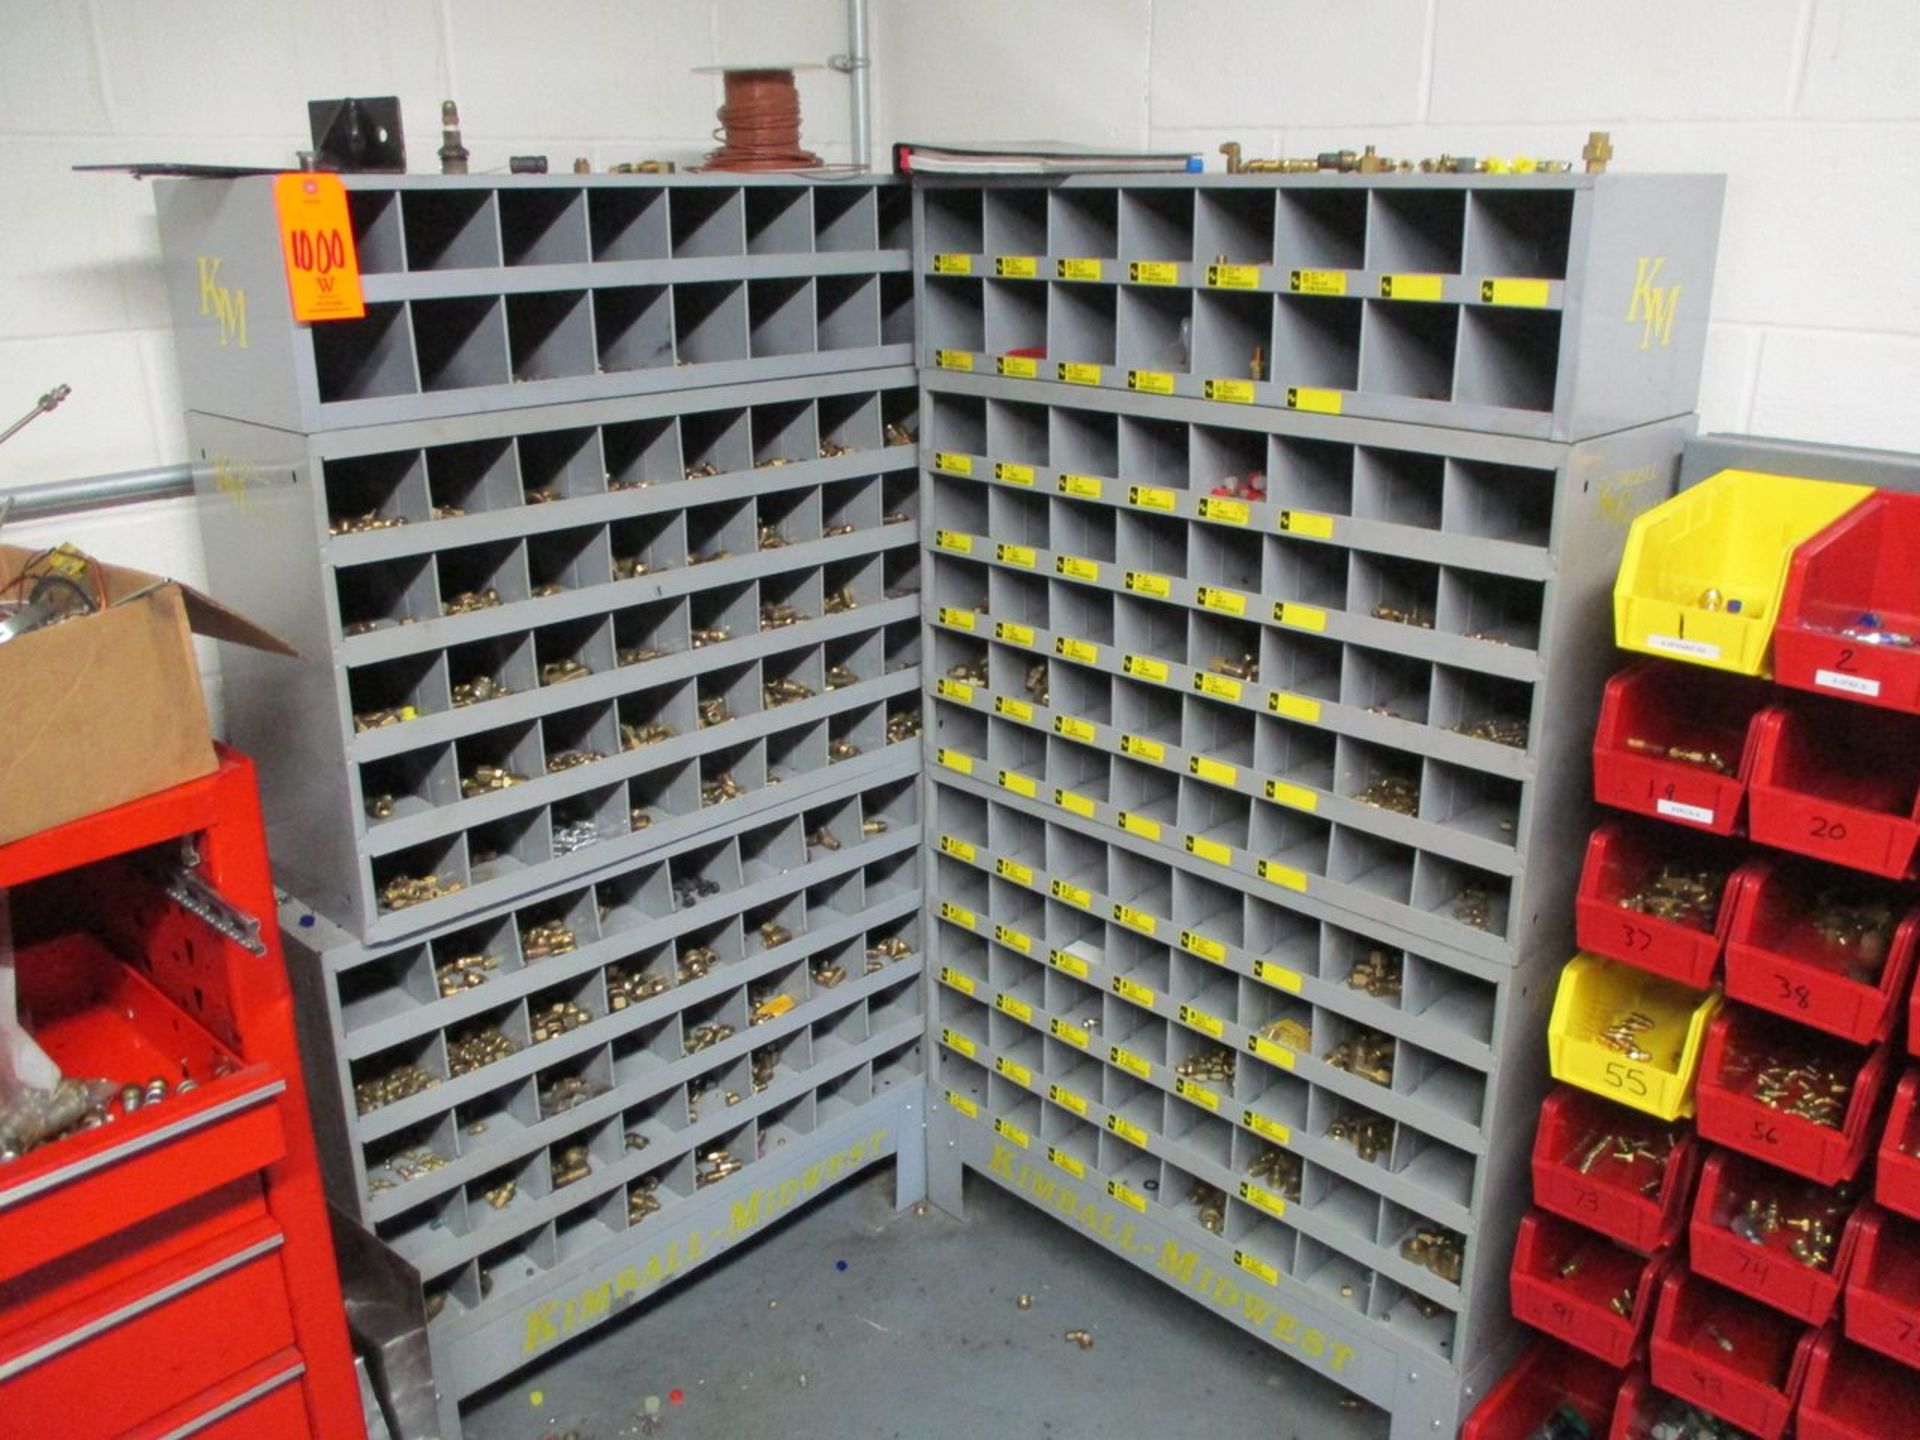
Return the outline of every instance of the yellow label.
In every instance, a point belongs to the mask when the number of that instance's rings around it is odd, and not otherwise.
[[[1282,510],[1277,519],[1277,528],[1291,534],[1308,538],[1331,539],[1335,531],[1334,517],[1318,513],[1293,510]]]
[[[1062,715],[1055,718],[1054,727],[1056,733],[1083,743],[1092,743],[1096,736],[1096,728],[1092,723],[1078,717]]]
[[[1227,951],[1225,945],[1211,938],[1190,930],[1183,930],[1180,935],[1181,946],[1194,954],[1215,964],[1225,964],[1227,960]]]
[[[1112,918],[1117,922],[1150,936],[1156,934],[1156,916],[1128,905],[1116,902],[1112,909]],[[1133,983],[1116,978],[1115,989],[1123,994],[1129,993],[1123,987]],[[1144,1003],[1152,1004],[1149,997]]]
[[[1161,839],[1162,828],[1159,823],[1148,818],[1131,812],[1120,812],[1118,817],[1121,827],[1128,832],[1147,840],[1157,842]]]
[[[973,370],[973,356],[970,352],[948,349],[941,349],[935,351],[935,363],[937,368],[969,372]]]
[[[1058,477],[1057,488],[1060,492],[1077,498],[1099,500],[1103,492],[1100,478],[1091,476],[1069,473],[1063,473]]]
[[[1263,959],[1255,959],[1252,970],[1256,979],[1274,987],[1296,994],[1300,993],[1302,988],[1302,976],[1295,971]]]
[[[950,901],[943,901],[939,910],[942,918],[971,930],[976,928],[976,917],[971,910]]]
[[[1260,860],[1257,869],[1260,877],[1280,887],[1304,893],[1307,888],[1307,877],[1299,870],[1272,860]]]
[[[972,997],[975,993],[976,988],[974,979],[965,973],[950,967],[941,967],[940,976],[942,983],[959,992]]]
[[[1434,274],[1387,274],[1380,277],[1379,290],[1381,298],[1389,299],[1432,302],[1442,299],[1444,288],[1444,277]]]
[[[1159,742],[1144,737],[1124,734],[1121,738],[1121,749],[1125,754],[1154,763],[1163,763],[1165,758],[1165,747]]]
[[[939,609],[937,618],[941,624],[971,632],[976,629],[976,612],[969,610],[952,607],[943,607]]]
[[[1026,1131],[1013,1122],[1004,1118],[995,1118],[994,1123],[995,1132],[1022,1149],[1030,1148],[1030,1136]]]
[[[1033,941],[1023,932],[1013,927],[1003,924],[997,924],[995,928],[995,938],[999,943],[1027,955],[1032,955]]]
[[[1066,951],[1055,949],[1050,951],[1049,961],[1055,968],[1084,980],[1090,977],[1090,967],[1085,960]],[[1089,1042],[1089,1038],[1084,1031],[1077,1031],[1080,1037],[1076,1042],[1084,1049]],[[1060,1030],[1061,1038],[1071,1039],[1074,1037]]]
[[[1286,392],[1286,408],[1304,412],[1337,415],[1342,414],[1342,394],[1336,390],[1308,387],[1289,387]]]
[[[1133,283],[1152,285],[1172,285],[1178,283],[1179,268],[1177,263],[1169,261],[1136,261],[1129,264],[1129,278]]]
[[[967,533],[943,529],[935,531],[935,542],[937,547],[956,553],[971,554],[973,546],[973,537]]]
[[[1548,305],[1550,298],[1550,283],[1543,279],[1491,278],[1482,281],[1480,291],[1481,301],[1488,304],[1536,308]]]
[[[1145,1148],[1149,1142],[1148,1134],[1142,1127],[1116,1114],[1111,1114],[1108,1119],[1108,1127],[1110,1131],[1138,1147]]]
[[[1061,258],[1056,263],[1056,277],[1060,279],[1082,281],[1099,281],[1102,275],[1102,261],[1096,258]]]
[[[943,747],[936,750],[936,759],[938,763],[963,775],[971,775],[973,771],[973,757],[963,752]]]
[[[1179,1017],[1183,1023],[1216,1039],[1224,1038],[1224,1024],[1221,1019],[1190,1005],[1183,1005],[1179,1008]]]
[[[1123,656],[1122,669],[1124,675],[1161,684],[1168,682],[1170,671],[1166,663],[1154,657],[1132,654]]]
[[[1195,672],[1193,689],[1198,692],[1231,702],[1238,702],[1243,694],[1240,682],[1229,677],[1207,672]]]
[[[1320,701],[1282,691],[1272,691],[1268,698],[1268,710],[1283,717],[1309,724],[1319,724],[1321,716]]]
[[[974,845],[951,835],[941,835],[938,846],[942,852],[971,864],[975,862],[977,853]]]
[[[972,273],[971,255],[962,253],[937,253],[932,256],[932,268],[935,274],[960,275],[967,275]]]
[[[1154,572],[1136,571],[1127,571],[1125,578],[1126,588],[1131,591],[1162,599],[1169,598],[1171,591],[1171,583],[1168,577]]]
[[[1107,1191],[1112,1198],[1142,1214],[1146,1213],[1148,1203],[1145,1197],[1117,1180],[1108,1180]],[[1146,1142],[1143,1131],[1140,1139],[1134,1139],[1133,1135],[1116,1130],[1133,1143],[1144,1148]]]
[[[1030,867],[1013,860],[1003,857],[996,860],[995,869],[999,876],[1021,885],[1031,887],[1034,881],[1034,874]]]
[[[1099,567],[1097,563],[1081,557],[1066,555],[1056,557],[1056,573],[1074,580],[1090,583],[1097,583],[1099,576]]]
[[[1096,665],[1099,660],[1099,648],[1090,642],[1070,637],[1056,637],[1055,650],[1058,655],[1084,665]]]
[[[1248,1048],[1257,1057],[1282,1068],[1290,1070],[1294,1067],[1294,1052],[1258,1034],[1248,1036]]]
[[[1091,909],[1091,895],[1089,891],[1063,879],[1056,879],[1051,882],[1050,891],[1052,897],[1083,909]]]
[[[1084,362],[1061,361],[1056,368],[1057,378],[1064,383],[1089,386],[1096,386],[1101,383],[1102,373],[1101,365]]]
[[[1319,794],[1311,789],[1272,778],[1266,783],[1265,792],[1266,798],[1277,803],[1307,812],[1317,812]]]
[[[1136,507],[1170,513],[1176,509],[1177,501],[1175,492],[1166,488],[1138,485],[1131,485],[1128,492],[1128,503]]]
[[[1199,586],[1196,591],[1197,598],[1203,606],[1220,612],[1244,617],[1247,607],[1246,597],[1241,592],[1217,586]]]
[[[972,460],[970,456],[962,453],[946,452],[936,452],[933,458],[935,468],[947,473],[969,476],[972,474]]]
[[[1084,818],[1090,819],[1095,816],[1097,807],[1092,799],[1063,788],[1056,788],[1054,798],[1056,805]]]
[[[1036,379],[1038,375],[1038,361],[1032,357],[1004,355],[996,358],[996,366],[998,373],[1007,378],[1026,379]]]
[[[1239,1193],[1241,1198],[1277,1217],[1284,1218],[1287,1207],[1285,1198],[1249,1181],[1241,1181],[1239,1188]]]
[[[1219,842],[1196,835],[1186,836],[1186,847],[1188,852],[1198,857],[1223,866],[1231,866],[1233,853],[1230,847]],[[1217,958],[1224,961],[1224,952]]]
[[[1326,614],[1323,610],[1293,602],[1275,602],[1273,616],[1275,623],[1315,632],[1323,632],[1326,627]]]
[[[1112,983],[1112,990],[1121,997],[1145,1008],[1153,1008],[1156,1000],[1156,991],[1129,978],[1116,976]]]
[[[954,1110],[976,1120],[979,1115],[979,1107],[973,1100],[954,1091],[948,1090],[945,1094],[946,1101]]]
[[[1031,627],[1017,622],[1003,621],[996,623],[996,638],[1024,646],[1032,646],[1035,642],[1035,633]]]
[[[995,464],[995,478],[1000,481],[1011,484],[1031,487],[1034,482],[1034,472],[1031,466],[1003,461]]]
[[[936,690],[941,697],[970,705],[974,697],[973,687],[969,683],[943,677],[937,681]]]
[[[1129,389],[1141,393],[1172,395],[1175,388],[1175,378],[1171,373],[1137,369],[1129,369],[1127,383]]]
[[[1118,1045],[1109,1046],[1108,1056],[1110,1063],[1129,1072],[1142,1079],[1151,1078],[1151,1062]]]
[[[941,1040],[944,1045],[969,1058],[976,1057],[977,1047],[973,1041],[965,1035],[951,1028],[943,1028],[941,1032]]]
[[[1189,759],[1189,772],[1195,777],[1228,787],[1237,785],[1237,768],[1209,757],[1195,755]]]
[[[1275,1033],[1271,1038],[1297,1053],[1311,1049],[1311,1031],[1307,1026],[1292,1018],[1284,1018],[1273,1023],[1271,1027]]]
[[[1050,1031],[1053,1036],[1084,1050],[1089,1047],[1091,1037],[1086,1030],[1063,1019],[1056,1018],[1050,1021]],[[1055,1086],[1055,1098],[1072,1108],[1070,1102],[1064,1098],[1068,1093]],[[1085,1114],[1084,1101],[1073,1095],[1073,1100],[1079,1102],[1080,1113]]]
[[[1082,1096],[1056,1083],[1050,1085],[1048,1093],[1050,1100],[1084,1118],[1088,1111],[1088,1103]],[[1053,1024],[1053,1034],[1058,1035],[1061,1022],[1055,1020]]]
[[[1213,378],[1203,382],[1203,395],[1206,399],[1222,403],[1253,404],[1255,397],[1254,383],[1250,380],[1223,378]]]
[[[1195,1081],[1184,1078],[1176,1078],[1176,1093],[1189,1100],[1211,1110],[1218,1111],[1221,1103],[1220,1096],[1214,1091]]]
[[[1049,1147],[1048,1155],[1051,1162],[1056,1166],[1077,1179],[1084,1179],[1086,1171],[1082,1162],[1071,1154],[1057,1147]]]
[[[1206,271],[1206,284],[1211,288],[1256,289],[1259,283],[1259,269],[1256,265],[1233,264],[1208,264]]]
[[[1252,1109],[1243,1109],[1242,1120],[1243,1126],[1283,1146],[1290,1144],[1291,1133],[1289,1127]]]
[[[1002,255],[995,258],[995,275],[1005,278],[1038,278],[1038,263],[1036,257],[1023,255]]]
[[[1031,1070],[1007,1057],[996,1057],[995,1067],[998,1073],[1024,1087],[1031,1088],[1033,1079]]]
[[[1234,1252],[1234,1258],[1236,1265],[1270,1285],[1278,1286],[1280,1275],[1276,1267],[1237,1247]]]
[[[996,558],[1001,562],[1022,568],[1033,569],[1037,562],[1036,551],[1031,547],[1003,542],[996,547]]]
[[[1037,798],[1038,783],[1032,778],[1016,771],[1002,769],[999,773],[998,783],[1004,789],[1029,799]]]
[[[1348,285],[1347,272],[1339,270],[1309,269],[1298,269],[1290,271],[1289,288],[1292,293],[1312,295],[1343,296],[1347,293]]]
[[[1209,496],[1199,499],[1196,508],[1200,518],[1220,523],[1244,526],[1250,522],[1250,507],[1245,501],[1227,497]]]
[[[1030,724],[1034,717],[1033,707],[1026,701],[1006,696],[996,696],[995,701],[995,709],[996,713]]]

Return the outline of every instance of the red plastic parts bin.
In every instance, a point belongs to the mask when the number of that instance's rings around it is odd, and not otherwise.
[[[1547,1339],[1540,1339],[1531,1344],[1511,1371],[1491,1390],[1462,1427],[1459,1440],[1532,1440],[1541,1426],[1564,1405],[1573,1407],[1596,1436],[1604,1431],[1613,1412],[1623,1377],[1620,1371],[1574,1349]]]
[[[1920,640],[1920,495],[1883,492],[1871,496],[1797,549],[1790,566],[1774,636],[1775,677],[1780,683],[1895,710],[1920,711],[1920,648],[1844,634],[1847,630]]]
[[[1920,1223],[1876,1212],[1865,1221],[1845,1294],[1845,1332],[1848,1338],[1894,1358],[1909,1367],[1920,1368]]]
[[[1510,1278],[1511,1309],[1517,1318],[1614,1366],[1624,1366],[1631,1358],[1652,1311],[1656,1287],[1673,1259],[1665,1253],[1649,1258],[1622,1248],[1583,1227],[1536,1210],[1524,1217],[1519,1230]],[[1616,1297],[1624,1299],[1624,1314],[1612,1307]]]
[[[1711,836],[1691,835],[1672,827],[1615,819],[1598,826],[1589,839],[1576,896],[1577,946],[1701,990],[1709,987],[1746,881],[1740,866],[1747,853],[1744,846]],[[1717,907],[1697,923],[1660,917],[1621,904],[1641,892],[1670,867],[1692,878],[1703,874],[1720,877],[1713,888]]]
[[[1749,830],[1756,841],[1857,870],[1896,879],[1909,875],[1920,843],[1920,751],[1912,724],[1901,717],[1843,706],[1808,702],[1767,713],[1756,723],[1749,800]]]
[[[1696,1125],[1701,1138],[1751,1155],[1827,1186],[1854,1177],[1873,1144],[1874,1125],[1891,1070],[1887,1046],[1865,1050],[1757,1012],[1730,1005],[1710,1024],[1704,1045],[1696,1090]],[[1815,1063],[1852,1079],[1840,1129],[1836,1129],[1761,1103],[1752,1092],[1767,1059]]]
[[[1611,677],[1604,690],[1593,753],[1596,800],[1609,805],[1723,835],[1733,833],[1740,823],[1751,763],[1750,732],[1754,718],[1772,699],[1772,688],[1761,682],[1670,662],[1642,661]],[[1674,751],[1703,760],[1675,759]],[[1708,756],[1720,763],[1702,763]]]
[[[1920,1219],[1920,1070],[1909,1070],[1899,1083],[1881,1140],[1877,1158],[1875,1198],[1883,1207]]]
[[[1646,1254],[1671,1242],[1684,1226],[1698,1164],[1698,1145],[1690,1124],[1664,1122],[1625,1109],[1600,1096],[1561,1085],[1542,1103],[1531,1160],[1533,1195],[1536,1205]],[[1629,1163],[1614,1158],[1616,1147],[1640,1146],[1668,1156],[1664,1167],[1640,1157]],[[1645,1189],[1657,1175],[1660,1183],[1651,1194]],[[1581,1166],[1590,1154],[1594,1157],[1583,1174]]]
[[[1920,1373],[1887,1364],[1881,1358],[1849,1345],[1830,1332],[1820,1335],[1812,1349],[1796,1414],[1797,1440],[1888,1440],[1920,1415]]]
[[[1863,1045],[1887,1038],[1898,1018],[1900,996],[1906,992],[1920,938],[1920,913],[1911,912],[1912,897],[1903,889],[1845,871],[1783,859],[1754,865],[1727,937],[1725,990],[1729,997]],[[1891,917],[1889,933],[1836,944],[1824,938],[1816,921],[1826,895],[1849,901],[1863,900],[1883,903]]]
[[[1803,1323],[1820,1326],[1833,1317],[1863,1229],[1875,1212],[1855,1199],[1840,1200],[1831,1189],[1786,1174],[1760,1161],[1718,1150],[1706,1158],[1689,1227],[1690,1265],[1694,1272],[1768,1304]],[[1834,1241],[1828,1268],[1805,1264],[1793,1254],[1793,1245],[1803,1234],[1786,1221],[1815,1216],[1821,1219]],[[1766,1229],[1765,1214],[1769,1204],[1777,1205],[1773,1230]],[[1761,1208],[1758,1216],[1748,1208],[1751,1203]]]
[[[1656,1386],[1755,1434],[1761,1440],[1778,1440],[1787,1427],[1817,1331],[1805,1328],[1775,1310],[1678,1269],[1664,1277],[1651,1335],[1651,1378]]]

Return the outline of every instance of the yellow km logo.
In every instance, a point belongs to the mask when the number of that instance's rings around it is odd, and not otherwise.
[[[1670,346],[1673,323],[1681,291],[1679,283],[1668,285],[1656,284],[1665,266],[1665,257],[1639,257],[1625,321],[1629,324],[1640,322],[1642,327],[1639,349],[1650,349],[1656,337],[1662,347]]]

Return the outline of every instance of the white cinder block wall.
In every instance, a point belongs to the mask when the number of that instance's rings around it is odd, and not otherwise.
[[[1619,168],[1722,170],[1731,178],[1702,408],[1704,426],[1920,451],[1920,0],[872,0],[876,157],[890,139],[1046,139],[1214,152],[1221,139],[1239,139],[1251,156],[1376,144],[1388,155],[1519,153],[1574,159],[1589,128],[1612,130]],[[125,177],[72,174],[74,162],[166,159],[276,164],[306,143],[305,100],[347,94],[399,94],[415,169],[434,169],[439,100],[458,97],[475,170],[502,167],[511,153],[547,153],[556,169],[654,156],[691,160],[710,145],[719,81],[689,72],[707,63],[816,63],[845,45],[843,0],[12,0],[0,56],[0,424],[58,380],[73,383],[74,398],[0,450],[0,487],[178,461],[185,448],[149,190]],[[195,579],[202,567],[187,501],[8,527],[4,539],[27,545],[68,537],[106,557]],[[801,75],[808,143],[832,161],[847,158],[845,82],[825,70]]]

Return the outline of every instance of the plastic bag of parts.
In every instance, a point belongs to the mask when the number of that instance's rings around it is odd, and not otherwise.
[[[0,888],[0,1126],[4,1124],[17,1105],[31,1092],[51,1092],[62,1077],[58,1068],[22,1026],[17,1014],[15,956],[12,940],[9,892]]]

